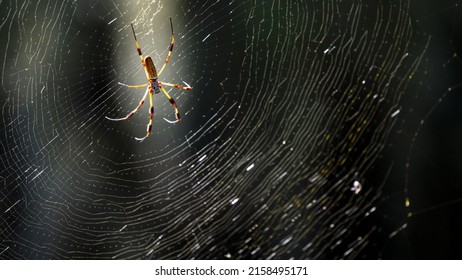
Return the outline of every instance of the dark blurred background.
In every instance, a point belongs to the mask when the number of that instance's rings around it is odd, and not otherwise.
[[[371,259],[462,259],[462,233],[457,221],[462,211],[462,120],[459,112],[462,105],[462,13],[459,1],[350,1],[290,1],[190,2],[132,1],[6,1],[0,2],[0,30],[1,84],[0,259],[127,258],[188,258]],[[146,105],[129,122],[111,123],[104,116],[123,116],[137,105],[143,91],[120,88],[116,83],[143,84],[145,75],[137,57],[129,24],[133,21],[144,54],[151,54],[159,69],[166,55],[170,36],[169,16],[173,21],[176,43],[171,60],[162,79],[169,82],[191,84],[194,89],[190,94],[176,90],[169,92],[178,102],[183,122],[171,126],[162,117],[173,119],[173,110],[165,97],[156,95],[153,137],[141,143],[132,138],[144,135],[148,119]],[[357,195],[350,188],[360,185]]]

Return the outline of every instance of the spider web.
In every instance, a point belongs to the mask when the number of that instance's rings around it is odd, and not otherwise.
[[[0,29],[1,78],[0,259],[124,258],[135,259],[247,258],[266,259],[421,257],[412,242],[412,223],[442,208],[457,206],[462,198],[457,170],[431,173],[440,179],[443,174],[451,178],[438,190],[448,195],[426,201],[415,193],[422,181],[420,171],[432,166],[443,169],[446,165],[427,154],[428,147],[421,143],[430,133],[427,124],[439,110],[451,103],[460,91],[460,62],[456,36],[458,1],[448,1],[437,7],[424,8],[410,1],[159,1],[55,1],[0,1],[1,14]],[[147,103],[129,121],[111,122],[104,117],[123,117],[137,106],[145,90],[121,87],[118,83],[145,84],[145,74],[137,55],[130,26],[133,22],[143,54],[151,56],[159,70],[167,54],[170,41],[170,16],[174,22],[175,44],[170,62],[159,79],[166,82],[192,85],[193,91],[167,88],[179,107],[182,121],[173,125],[162,119],[174,119],[174,109],[162,93],[154,96],[153,134],[141,143],[133,138],[145,136],[149,116]],[[445,35],[430,23],[445,18],[450,24]],[[397,254],[390,245],[405,248]]]

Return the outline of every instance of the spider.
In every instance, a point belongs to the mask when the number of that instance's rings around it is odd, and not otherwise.
[[[176,116],[176,121],[171,121],[164,118],[168,123],[175,123],[180,121],[180,116],[177,104],[164,88],[163,85],[188,90],[192,90],[192,87],[183,81],[186,86],[157,81],[168,62],[171,56],[174,43],[174,37],[172,21],[170,17],[171,33],[171,41],[168,54],[162,67],[158,73],[152,59],[149,55],[143,57],[136,35],[133,25],[132,23],[131,26],[138,54],[141,60],[142,65],[145,71],[148,83],[139,85],[127,85],[119,82],[118,84],[129,88],[140,88],[147,87],[146,92],[136,108],[126,116],[122,118],[110,118],[106,116],[107,119],[113,121],[118,121],[127,120],[137,112],[144,103],[148,93],[150,98],[150,107],[149,111],[150,117],[147,127],[147,134],[141,138],[135,137],[136,140],[142,141],[151,134],[154,111],[153,102],[153,94],[158,94],[161,90],[166,96],[174,108]]]

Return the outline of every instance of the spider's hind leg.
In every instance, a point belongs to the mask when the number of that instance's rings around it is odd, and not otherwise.
[[[173,107],[174,107],[176,116],[176,121],[171,121],[165,118],[163,119],[166,121],[170,123],[175,123],[180,121],[181,120],[177,104],[176,103],[174,100],[163,87],[160,87],[160,88],[164,93],[169,100]]]
[[[106,119],[113,121],[120,121],[129,119],[129,118],[135,114],[144,103],[146,97],[149,91],[149,89],[147,89],[143,97],[139,103],[139,105],[131,112],[126,116],[122,118],[110,118],[106,116]]]
[[[147,132],[145,136],[141,138],[135,137],[135,139],[139,141],[143,141],[145,139],[151,134],[153,117],[154,113],[153,100],[153,90],[150,86],[148,89],[150,96],[150,108],[149,110],[150,118],[149,122],[147,126]]]

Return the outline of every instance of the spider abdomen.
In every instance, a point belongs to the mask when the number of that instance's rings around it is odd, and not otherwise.
[[[144,60],[146,67],[146,73],[148,80],[152,79],[153,78],[157,79],[157,71],[152,60],[150,56],[146,56]]]

